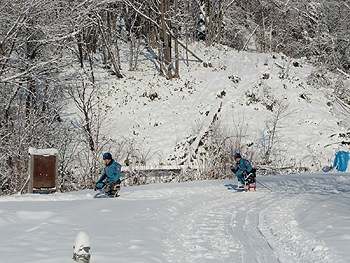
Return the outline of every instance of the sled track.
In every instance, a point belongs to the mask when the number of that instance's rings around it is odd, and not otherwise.
[[[195,204],[190,212],[178,213],[168,231],[169,238],[165,241],[169,249],[168,262],[287,262],[330,262],[338,262],[325,244],[300,228],[294,218],[294,210],[302,201],[297,198],[286,199],[280,194],[271,193],[247,192],[249,193],[230,194],[226,193],[211,199],[209,201]]]

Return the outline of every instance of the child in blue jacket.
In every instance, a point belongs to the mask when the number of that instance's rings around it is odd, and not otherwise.
[[[243,159],[239,153],[235,153],[234,156],[234,158],[236,162],[235,168],[231,167],[231,170],[236,174],[238,181],[242,184],[238,187],[240,188],[244,188],[245,184],[245,176],[252,172],[253,169],[249,161],[245,159]]]
[[[112,182],[116,183],[120,183],[121,169],[121,165],[112,159],[112,157],[110,153],[105,153],[104,155],[103,153],[103,158],[106,165],[102,174],[100,178],[96,184],[96,189],[102,189],[105,185],[110,183]],[[106,183],[102,181],[106,179]]]

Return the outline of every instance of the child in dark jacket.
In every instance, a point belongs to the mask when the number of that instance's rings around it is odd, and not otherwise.
[[[107,184],[108,184],[112,182],[116,183],[120,183],[121,169],[121,165],[112,159],[112,157],[110,153],[105,153],[103,156],[104,161],[106,165],[102,174],[100,178],[96,184],[96,189],[101,189]],[[106,183],[102,181],[106,179]]]
[[[235,153],[234,156],[234,158],[236,162],[235,168],[231,167],[232,172],[233,172],[236,174],[238,181],[242,184],[238,187],[243,189],[246,183],[245,180],[245,176],[247,176],[253,169],[249,161],[245,159],[243,159],[239,153]]]

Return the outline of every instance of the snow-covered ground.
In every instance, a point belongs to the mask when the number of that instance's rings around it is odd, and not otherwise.
[[[264,177],[258,177],[258,181],[269,187],[271,191],[259,184],[256,192],[233,193],[233,189],[237,184],[236,179],[228,180],[196,181],[183,183],[157,184],[121,188],[121,197],[113,199],[99,199],[93,198],[96,192],[90,190],[68,193],[57,193],[50,195],[31,194],[6,196],[0,196],[0,262],[12,263],[23,262],[31,263],[50,262],[55,263],[72,262],[73,248],[76,236],[83,230],[89,236],[91,247],[91,263],[143,262],[313,262],[349,262],[350,254],[350,173],[322,173],[311,174],[295,174]]]

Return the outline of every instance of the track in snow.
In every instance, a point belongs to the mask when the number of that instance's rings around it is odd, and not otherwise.
[[[193,207],[177,214],[173,219],[172,225],[168,230],[167,246],[169,247],[168,262],[275,262],[328,262],[332,260],[337,261],[326,245],[301,229],[294,218],[294,209],[303,201],[297,198],[286,197],[281,193],[272,193],[260,190],[262,192],[252,192],[232,194],[228,191],[216,196],[208,197],[208,201],[197,202],[193,200],[186,200],[193,203]],[[187,202],[181,197],[181,204]]]

